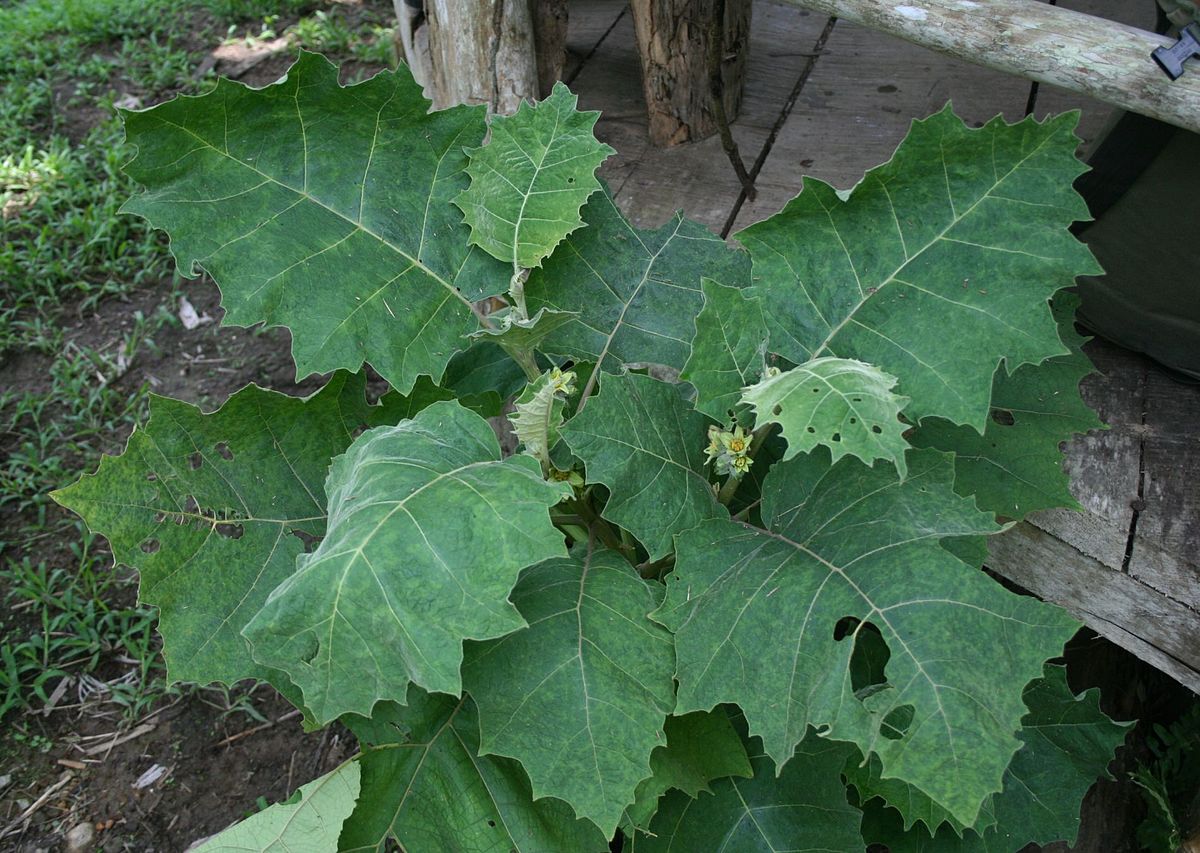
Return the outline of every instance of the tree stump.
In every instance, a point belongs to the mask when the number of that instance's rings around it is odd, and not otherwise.
[[[488,105],[490,111],[503,114],[514,113],[522,100],[534,100],[546,94],[561,74],[565,58],[566,0],[394,0],[399,24],[398,33],[404,57],[436,110],[463,103]]]
[[[650,139],[657,146],[668,147],[705,138],[717,132],[719,125],[714,109],[712,77],[709,59],[714,47],[713,40],[719,36],[720,77],[725,114],[730,122],[737,116],[741,104],[750,30],[752,0],[633,0],[631,4],[643,73],[643,87],[648,111]],[[723,7],[723,20],[718,24],[715,13]]]

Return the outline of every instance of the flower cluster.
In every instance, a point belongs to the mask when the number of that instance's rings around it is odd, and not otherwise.
[[[732,432],[723,430],[717,426],[711,426],[708,433],[709,443],[705,450],[709,462],[713,462],[715,472],[719,475],[728,475],[738,479],[749,470],[754,460],[748,455],[751,439],[739,424]]]

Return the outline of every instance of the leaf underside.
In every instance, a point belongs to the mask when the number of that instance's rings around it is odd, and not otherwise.
[[[206,95],[178,98],[142,112],[123,112],[128,140],[139,150],[125,170],[145,189],[122,208],[166,230],[181,274],[209,273],[221,288],[226,323],[243,326],[259,323],[290,328],[298,376],[370,364],[394,386],[406,394],[421,373],[437,379],[476,323],[469,301],[504,291],[511,273],[501,262],[468,245],[470,233],[450,200],[467,185],[465,146],[480,144],[486,131],[484,106],[459,106],[434,113],[405,65],[346,88],[337,83],[337,69],[320,55],[303,52],[283,80],[259,90],[223,79]]]
[[[569,558],[551,560],[524,571],[512,599],[530,627],[501,639],[469,647],[463,672],[464,684],[480,710],[482,752],[517,758],[530,777],[535,797],[552,796],[568,801],[579,816],[590,820],[611,836],[626,806],[634,801],[637,784],[651,774],[650,753],[665,742],[664,721],[674,705],[674,653],[670,635],[646,616],[659,602],[652,587],[616,552],[582,548]]]
[[[537,461],[522,455],[502,461],[499,446],[489,423],[454,402],[437,402],[406,422],[365,432],[344,455],[335,459],[326,482],[330,511],[327,536],[313,553],[299,557],[295,573],[276,589],[245,630],[256,660],[287,672],[318,720],[327,722],[346,712],[368,716],[377,700],[402,701],[411,680],[429,690],[459,695],[463,640],[495,638],[526,625],[507,597],[521,568],[566,553],[562,535],[552,526],[547,509],[563,497],[563,487],[543,482]]]
[[[831,186],[813,178],[781,212],[736,234],[753,258],[754,291],[764,306],[773,351],[796,363],[827,355],[861,360],[902,379],[899,391],[912,399],[905,413],[914,422],[932,415],[982,431],[988,416],[992,375],[1003,358],[1009,370],[1065,353],[1047,302],[1056,291],[1073,283],[1075,276],[1101,272],[1087,248],[1066,230],[1073,221],[1088,218],[1088,210],[1070,183],[1085,167],[1074,157],[1076,113],[1008,125],[999,116],[978,129],[970,129],[947,108],[914,124],[890,161],[869,171],[845,199]]]

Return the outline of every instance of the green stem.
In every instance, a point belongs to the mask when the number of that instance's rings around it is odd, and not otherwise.
[[[541,376],[542,372],[537,365],[534,350],[527,348],[521,348],[502,343],[501,347],[521,368],[530,382],[535,381]]]
[[[518,267],[514,264],[514,273],[510,281],[510,285],[509,292],[512,298],[514,311],[517,319],[522,320],[528,319],[528,315],[525,298],[524,289],[524,270]]]
[[[629,560],[629,555],[622,542],[609,523],[600,517],[591,506],[586,496],[567,500],[567,505],[579,515],[587,524],[590,530],[594,531],[596,536],[609,548],[620,553]]]

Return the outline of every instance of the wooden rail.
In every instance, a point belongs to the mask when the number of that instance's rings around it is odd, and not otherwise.
[[[1189,60],[1183,77],[1171,82],[1150,57],[1153,48],[1173,44],[1174,39],[1101,18],[1031,0],[803,0],[783,0],[788,3],[860,24],[966,61],[1079,93],[1196,132],[1200,132],[1200,59]]]

